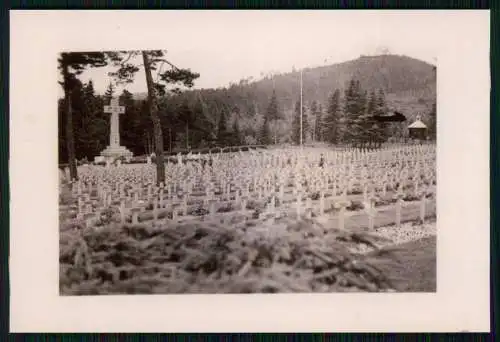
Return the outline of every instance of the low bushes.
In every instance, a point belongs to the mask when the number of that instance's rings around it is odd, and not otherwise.
[[[269,228],[264,225],[247,228],[204,222],[173,227],[123,226],[113,224],[97,229],[79,227],[61,232],[60,266],[60,294],[84,295],[88,294],[151,293],[227,293],[300,292],[365,291],[387,291],[395,288],[372,261],[378,258],[376,254],[369,257],[351,252],[349,246],[356,244],[375,245],[376,237],[363,233],[355,232],[349,233],[328,229],[308,220],[296,222],[288,220],[283,220]]]

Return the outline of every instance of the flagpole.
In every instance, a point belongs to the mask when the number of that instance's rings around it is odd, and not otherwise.
[[[300,78],[300,145],[302,148],[303,140],[303,96],[303,69],[301,69]]]

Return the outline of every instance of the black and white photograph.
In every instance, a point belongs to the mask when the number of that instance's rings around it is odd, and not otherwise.
[[[58,100],[59,121],[60,215],[60,291],[62,295],[327,292],[436,292],[436,57],[425,50],[406,51],[396,44],[384,46],[372,41],[358,49],[325,41],[318,47],[293,37],[300,31],[299,37],[318,30],[318,25],[288,27],[281,39],[272,42],[257,33],[238,27],[233,28],[248,44],[232,46],[222,37],[214,37],[208,46],[193,38],[178,47],[160,46],[154,50],[92,51],[63,51],[59,56],[61,96]],[[271,32],[274,28],[264,21],[259,30]],[[249,51],[260,56],[257,60],[248,56]],[[334,52],[346,50],[345,57]]]
[[[11,141],[12,240],[11,244],[13,321],[18,328],[58,331],[146,331],[203,329],[210,331],[305,328],[352,331],[404,331],[474,329],[485,328],[489,256],[488,145],[489,126],[488,14],[471,11],[244,11],[178,10],[168,11],[32,11],[11,16],[11,96],[13,137]]]

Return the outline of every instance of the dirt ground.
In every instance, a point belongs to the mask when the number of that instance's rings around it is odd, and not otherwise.
[[[386,259],[377,261],[377,265],[392,282],[397,288],[398,292],[436,292],[436,236],[430,236],[424,238],[399,245],[400,250],[394,251],[394,256],[400,261],[398,262],[392,259]]]

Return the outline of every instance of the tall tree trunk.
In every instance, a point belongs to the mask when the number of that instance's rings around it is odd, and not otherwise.
[[[171,127],[169,127],[169,153],[173,152],[172,151],[172,136]]]
[[[274,144],[277,145],[277,130],[278,132],[277,126],[278,128],[277,124],[277,120],[273,121],[275,122],[274,129],[273,128],[274,134]]]
[[[148,92],[148,107],[153,124],[154,142],[155,151],[156,157],[157,179],[157,184],[160,185],[160,183],[165,183],[165,170],[163,144],[163,138],[161,124],[159,115],[157,110],[156,101],[156,96],[152,77],[149,57],[146,51],[142,51],[143,61],[145,70],[146,80]]]
[[[67,149],[68,159],[70,174],[70,181],[78,180],[78,174],[77,172],[76,157],[74,140],[73,121],[72,109],[71,98],[71,88],[68,69],[68,66],[64,66],[63,72],[64,82],[65,103],[66,111],[65,109],[66,119],[66,145]]]

